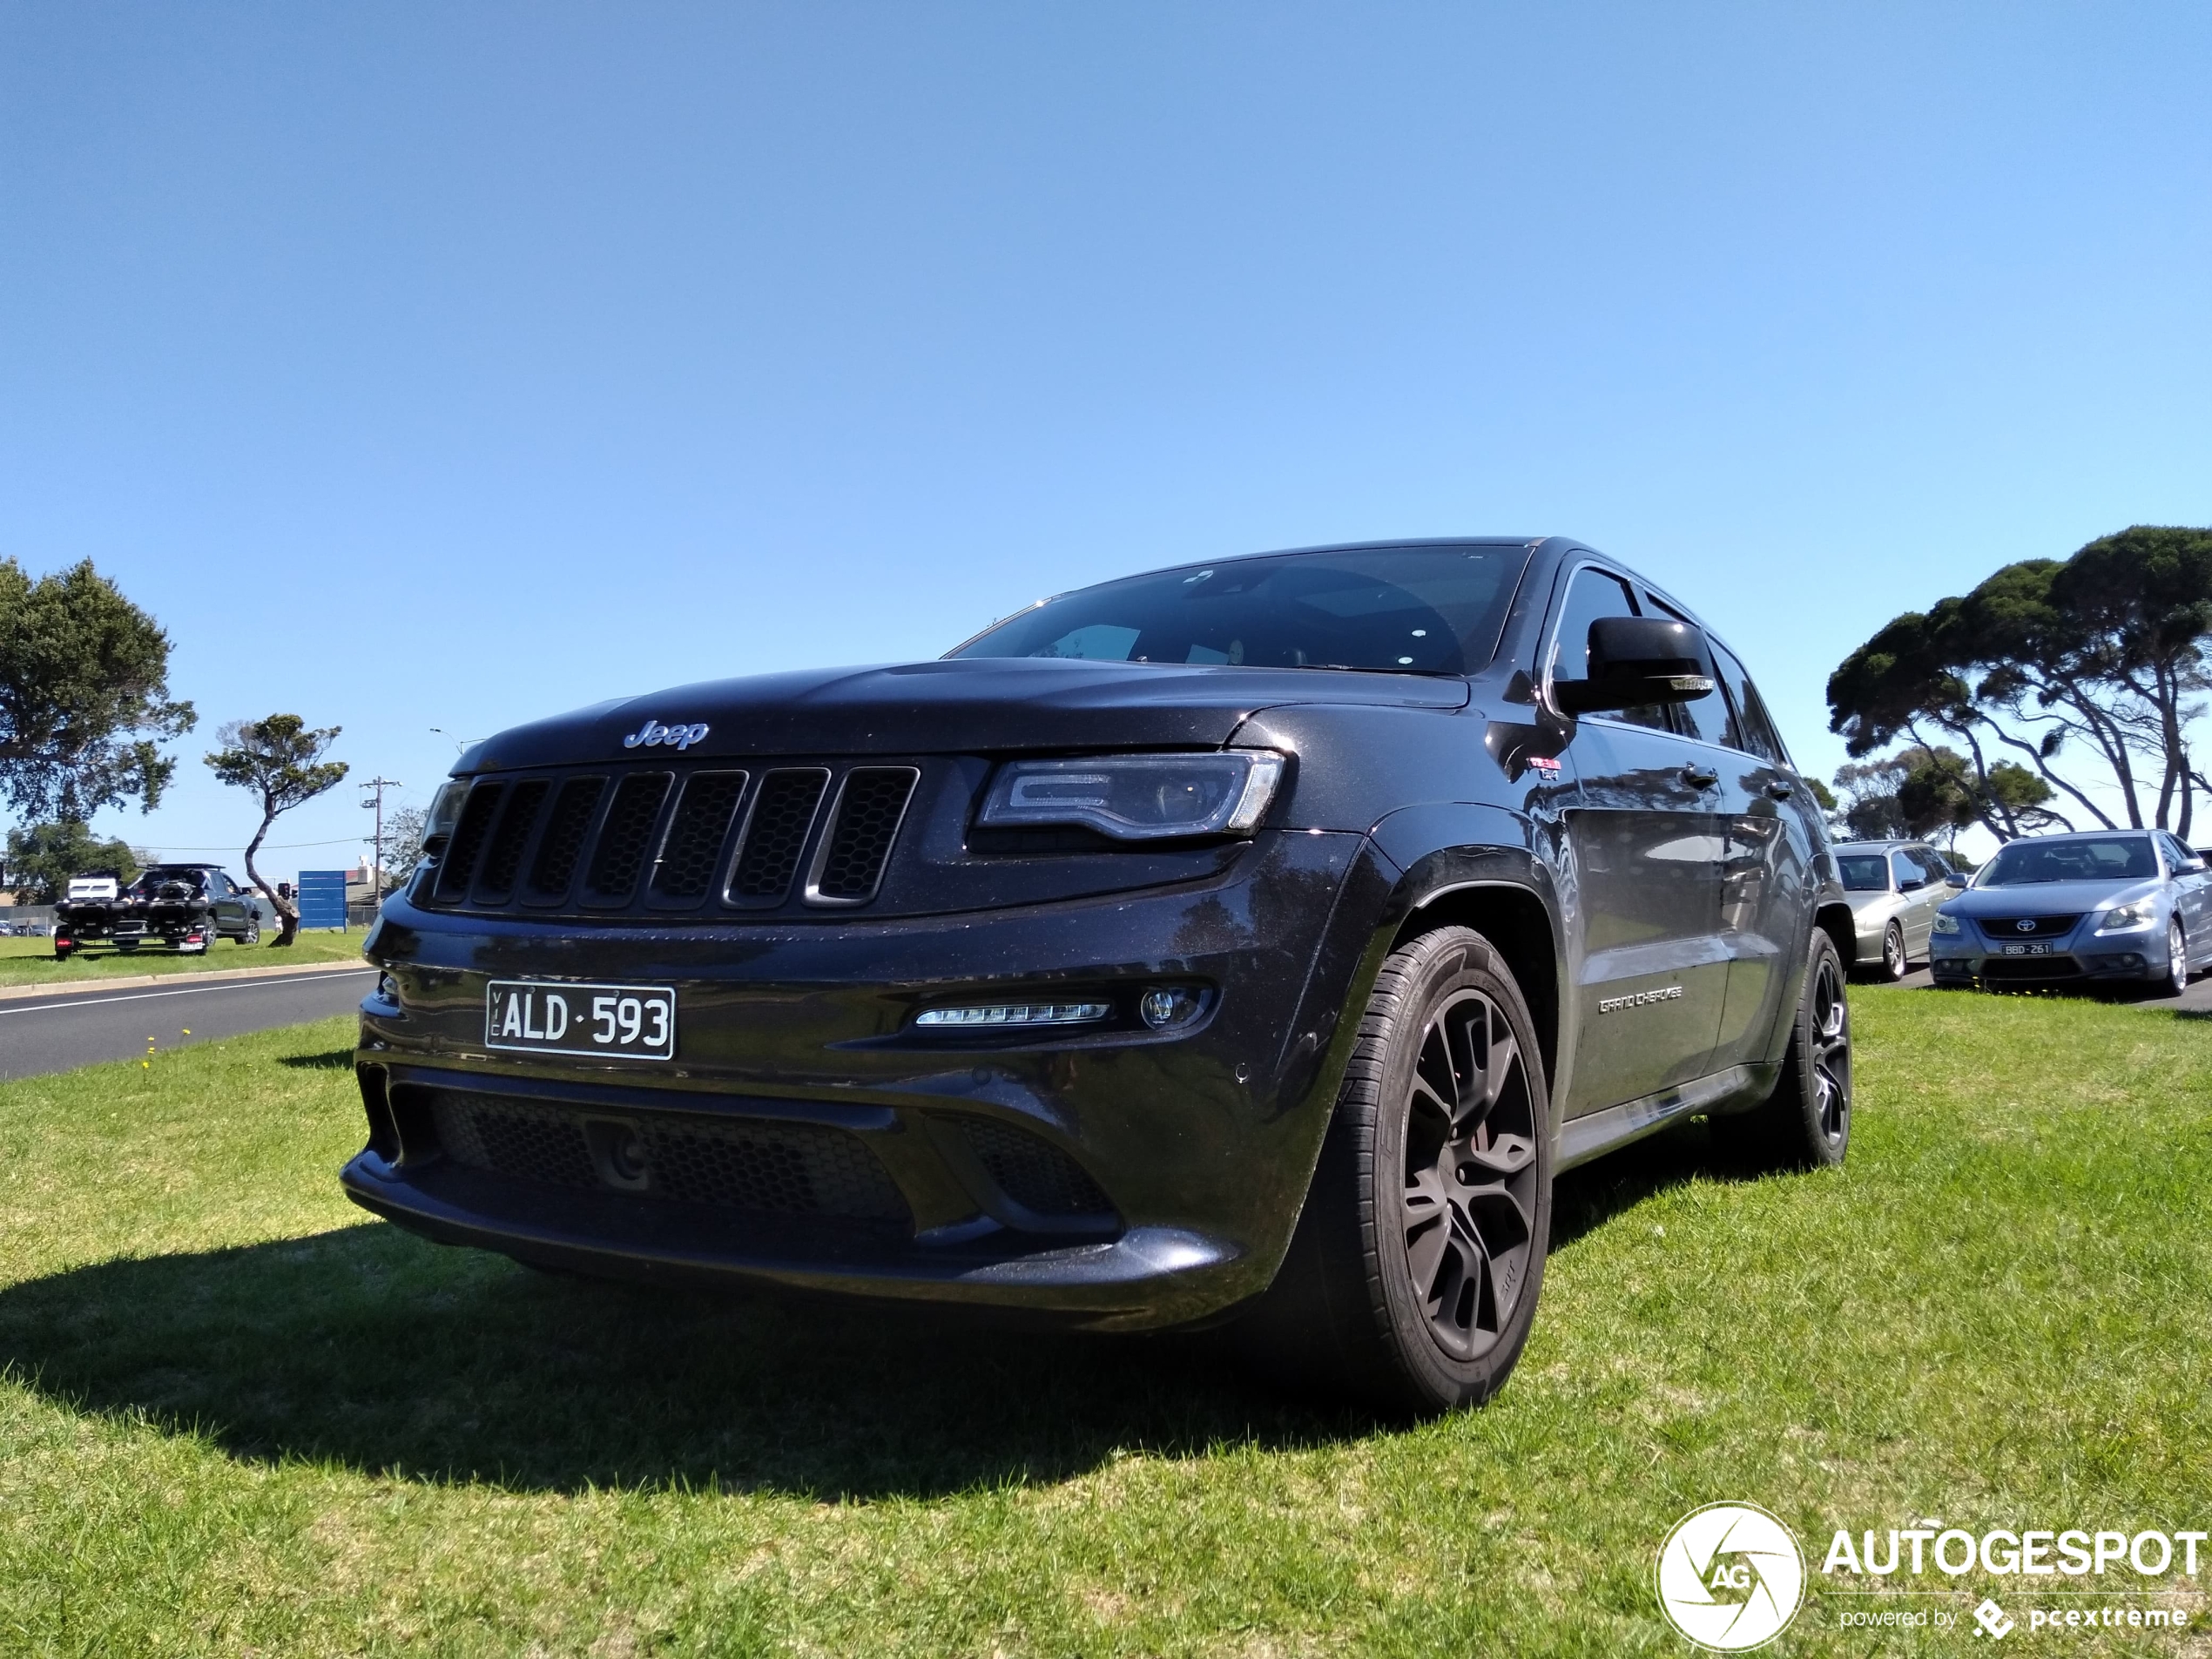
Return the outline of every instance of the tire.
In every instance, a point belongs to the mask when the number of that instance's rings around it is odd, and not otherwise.
[[[260,931],[258,921],[248,922],[243,932],[233,935],[235,942],[242,946],[252,946],[259,943]]]
[[[2188,981],[2188,949],[2185,931],[2179,917],[2169,918],[2168,934],[2168,958],[2165,974],[2150,986],[2150,995],[2155,998],[2177,997],[2186,990]]]
[[[1504,1385],[1532,1326],[1549,1238],[1553,1151],[1548,1085],[1532,1016],[1509,968],[1481,935],[1459,927],[1425,934],[1386,959],[1369,1000],[1292,1244],[1274,1284],[1242,1325],[1244,1352],[1271,1376],[1357,1397],[1393,1416],[1420,1416],[1482,1403]]]
[[[1902,926],[1898,921],[1892,921],[1885,930],[1878,973],[1883,981],[1893,983],[1905,978],[1910,968]]]
[[[1779,1076],[1770,1096],[1749,1112],[1711,1119],[1715,1137],[1759,1166],[1779,1169],[1814,1169],[1841,1165],[1848,1150],[1852,1100],[1850,1016],[1842,961],[1833,942],[1823,930],[1814,929]]]

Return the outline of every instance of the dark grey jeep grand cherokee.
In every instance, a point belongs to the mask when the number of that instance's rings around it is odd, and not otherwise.
[[[1539,1293],[1554,1174],[1694,1113],[1775,1163],[1831,1164],[1844,1156],[1852,1096],[1844,975],[1854,926],[1815,811],[1739,661],[1668,596],[1575,542],[1471,538],[1329,548],[1224,560],[1116,581],[1040,603],[934,662],[692,685],[514,729],[475,747],[437,799],[422,866],[367,943],[384,977],[363,1007],[358,1067],[370,1136],[342,1178],[359,1204],[427,1237],[595,1274],[730,1281],[1032,1310],[1103,1330],[1234,1322],[1264,1362],[1416,1412],[1481,1399],[1501,1385],[1526,1339]]]

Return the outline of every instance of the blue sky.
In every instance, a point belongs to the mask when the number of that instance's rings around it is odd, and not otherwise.
[[[2212,11],[2198,6],[726,5],[46,6],[0,4],[0,550],[41,571],[90,556],[172,631],[174,688],[203,712],[168,805],[101,824],[167,852],[240,846],[253,817],[198,761],[219,721],[282,710],[346,728],[336,755],[425,800],[462,737],[604,697],[723,673],[929,656],[1042,593],[1184,558],[1392,534],[1568,532],[1627,559],[1696,606],[1750,661],[1808,770],[1834,769],[1821,688],[1839,657],[1893,613],[2131,523],[2212,523],[2212,124],[2203,115]],[[351,785],[280,824],[280,844],[366,835]],[[347,861],[352,843],[273,854],[269,873]]]

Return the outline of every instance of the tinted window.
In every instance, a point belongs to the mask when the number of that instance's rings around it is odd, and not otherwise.
[[[959,658],[1030,657],[1237,666],[1349,668],[1403,672],[1468,673],[1487,666],[1495,651],[1505,614],[1528,556],[1525,547],[1469,545],[1273,556],[1153,573],[1068,593],[1011,617],[957,651]]]
[[[1639,614],[1626,583],[1599,569],[1586,567],[1573,576],[1554,635],[1552,675],[1554,681],[1588,679],[1589,671],[1588,639],[1591,624],[1606,617],[1635,616]],[[1673,730],[1663,705],[1641,705],[1621,710],[1604,711],[1595,718],[1615,719],[1664,731]]]
[[[1673,707],[1678,729],[1700,741],[1718,746],[1735,746],[1730,733],[1729,708],[1725,695],[1720,689],[1720,677],[1709,649],[1705,651],[1705,673],[1716,683],[1715,691]],[[1698,630],[1703,638],[1702,626],[1665,602],[1648,594],[1642,597],[1653,613],[1665,615]]]
[[[1880,854],[1840,854],[1837,860],[1842,887],[1850,891],[1878,892],[1889,890],[1888,873],[1885,861]]]
[[[1897,886],[1901,890],[1925,885],[1929,877],[1918,860],[1908,852],[1898,851],[1891,854]]]
[[[2148,836],[2133,835],[2079,840],[2031,840],[2013,841],[2004,846],[1979,875],[1978,885],[1991,887],[2074,880],[2141,880],[2157,873]]]
[[[1787,764],[1786,755],[1755,687],[1739,661],[1719,644],[1709,641],[1730,708],[1735,727],[1730,745],[1778,764]]]
[[[2181,871],[2184,864],[2194,856],[2190,850],[2181,844],[2172,836],[2161,833],[2159,839],[2165,852],[2169,868],[2175,873]]]

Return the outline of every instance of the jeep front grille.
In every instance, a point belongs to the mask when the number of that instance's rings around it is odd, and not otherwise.
[[[752,771],[613,767],[487,779],[473,786],[424,897],[438,906],[557,916],[856,907],[876,899],[921,772],[914,765],[782,765]]]

